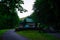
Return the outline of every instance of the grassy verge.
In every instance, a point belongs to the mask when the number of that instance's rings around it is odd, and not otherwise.
[[[0,40],[2,40],[2,35],[8,30],[6,29],[2,30],[0,30]]]
[[[18,34],[28,38],[31,40],[60,40],[60,38],[56,38],[55,36],[50,35],[47,33],[38,33],[38,31],[33,31],[27,30],[29,31],[23,31],[17,32]]]

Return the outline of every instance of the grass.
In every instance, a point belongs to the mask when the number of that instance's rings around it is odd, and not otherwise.
[[[5,30],[0,30],[0,36],[4,34],[8,29],[3,29]]]
[[[23,31],[17,32],[18,34],[28,38],[28,39],[33,40],[60,40],[60,38],[56,38],[55,36],[50,35],[47,33],[40,33],[37,31],[32,30],[34,31],[27,30],[29,31]]]
[[[2,30],[0,30],[0,40],[2,40],[2,38],[3,34],[8,30],[6,29]]]

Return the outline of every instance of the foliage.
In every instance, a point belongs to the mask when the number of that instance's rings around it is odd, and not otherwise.
[[[17,9],[21,12],[24,10],[21,5],[22,4],[24,4],[22,0],[2,0],[0,1],[1,7],[4,5],[3,9],[4,8],[5,8],[9,10],[10,12],[16,8],[19,8]]]
[[[0,36],[4,34],[8,29],[3,29],[5,30],[0,30]]]
[[[58,30],[60,29],[60,24],[59,26],[60,22],[60,17],[59,19],[60,15],[59,16],[60,10],[59,12],[60,8],[60,5],[59,7],[60,1],[58,0],[36,0],[36,1],[33,7],[34,13],[33,15],[36,15],[31,17],[37,17],[33,19],[37,20],[35,21],[42,23],[40,24],[44,24],[50,26],[51,26]]]
[[[1,0],[0,3],[0,30],[2,28],[6,29],[4,28],[11,28],[18,27],[19,23],[19,19],[18,16],[16,12],[16,8],[21,12],[25,11],[25,9],[22,9],[24,8],[20,5],[24,3],[23,2],[22,0]]]

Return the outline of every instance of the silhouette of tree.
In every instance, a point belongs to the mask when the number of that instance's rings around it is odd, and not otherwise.
[[[60,15],[60,8],[59,3],[60,5],[60,0],[36,0],[36,1],[33,7],[34,13],[32,17],[33,17],[35,21],[42,23],[40,24],[44,24],[50,26],[51,26],[56,30],[60,30],[60,17],[59,19]],[[35,16],[34,17],[34,15],[35,15]],[[34,18],[35,17],[37,18]]]
[[[27,11],[20,5],[25,3],[21,0],[0,0],[0,28],[5,28],[3,29],[8,28],[12,28],[17,27],[19,23],[19,19],[16,11],[16,7],[22,14],[23,11]]]

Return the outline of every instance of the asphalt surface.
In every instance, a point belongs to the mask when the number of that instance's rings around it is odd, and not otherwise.
[[[12,30],[8,30],[3,36],[3,40],[28,40],[28,38],[22,37],[24,36],[18,35],[15,31],[14,33],[14,29]]]

